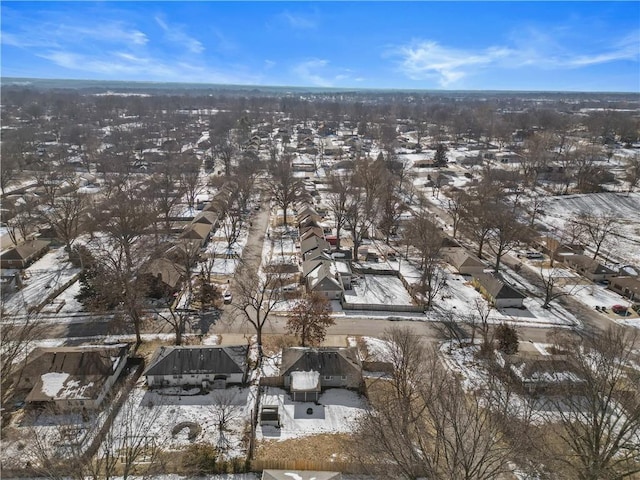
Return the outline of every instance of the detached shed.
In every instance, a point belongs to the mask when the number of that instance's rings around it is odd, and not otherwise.
[[[261,409],[260,416],[260,426],[273,426],[279,428],[280,426],[279,411],[279,407],[276,405],[263,405]]]

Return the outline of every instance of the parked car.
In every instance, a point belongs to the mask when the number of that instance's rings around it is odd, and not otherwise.
[[[223,298],[224,304],[230,304],[232,301],[232,293],[229,291],[225,291],[223,295]]]
[[[544,257],[541,253],[533,251],[528,251],[517,255],[519,258],[524,257],[528,259],[541,259]]]
[[[625,315],[629,312],[626,311],[628,310],[626,306],[620,305],[613,305],[611,308],[612,311],[617,314],[621,315]]]

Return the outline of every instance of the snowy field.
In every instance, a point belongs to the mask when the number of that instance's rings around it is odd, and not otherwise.
[[[413,303],[411,296],[404,286],[400,279],[392,275],[368,275],[361,275],[359,282],[352,285],[354,289],[345,291],[345,300],[350,303],[356,304],[375,305],[412,305]]]
[[[270,426],[257,426],[257,440],[283,440],[322,433],[344,433],[353,431],[353,424],[364,412],[367,407],[366,400],[356,393],[345,389],[327,389],[319,398],[319,405],[312,402],[292,402],[288,393],[281,389],[272,387],[267,387],[261,398],[261,405],[278,405],[281,425],[280,429]],[[312,408],[312,414],[307,413],[308,408]]]
[[[578,213],[588,213],[596,215],[612,215],[618,219],[615,234],[605,241],[603,248],[611,257],[623,263],[638,264],[640,260],[640,193],[598,193],[594,194],[568,195],[546,198],[540,208],[546,213],[540,218],[541,222],[551,227],[561,228],[568,219]]]

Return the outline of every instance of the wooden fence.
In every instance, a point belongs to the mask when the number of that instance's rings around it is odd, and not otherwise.
[[[284,388],[284,377],[278,377],[280,376],[276,377],[261,377],[260,380],[260,387],[264,386],[275,387]]]
[[[255,459],[251,461],[251,470],[257,472],[265,470],[285,470],[296,471],[294,470],[309,471],[340,472],[350,474],[362,474],[369,473],[376,470],[370,466],[366,468],[361,464],[346,462],[340,462],[320,461],[305,459],[284,460],[278,459]]]

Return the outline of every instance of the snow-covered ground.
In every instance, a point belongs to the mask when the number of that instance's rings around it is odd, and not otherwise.
[[[328,389],[320,396],[318,404],[311,402],[292,402],[288,393],[281,389],[267,386],[261,397],[261,405],[277,405],[279,409],[281,428],[269,426],[257,426],[257,439],[264,440],[283,440],[322,433],[340,433],[352,431],[354,423],[364,412],[367,407],[366,400],[356,393],[345,389]],[[308,409],[312,409],[311,413],[307,413]]]
[[[404,286],[400,279],[392,275],[376,275],[368,274],[361,276],[357,284],[353,284],[353,290],[349,290],[345,291],[345,300],[350,303],[356,304],[375,305],[412,305],[413,303],[411,296]]]
[[[552,228],[562,228],[567,220],[579,213],[589,213],[595,215],[610,215],[616,218],[616,230],[608,238],[603,246],[603,253],[606,252],[610,257],[623,263],[638,264],[640,257],[640,193],[596,193],[588,194],[557,196],[545,198],[541,207],[545,214],[540,217],[540,221]]]
[[[152,436],[158,444],[168,451],[180,449],[192,443],[205,442],[220,446],[221,436],[216,419],[219,411],[226,406],[229,420],[224,431],[224,439],[227,457],[236,457],[245,454],[246,446],[242,441],[246,425],[251,416],[251,410],[255,401],[255,388],[229,387],[223,390],[215,390],[202,395],[199,388],[187,390],[172,388],[157,390],[149,390],[140,384],[130,392],[130,399],[141,414],[133,417],[142,421],[150,416],[153,420],[148,430],[148,435]],[[185,422],[189,425],[196,425],[200,427],[196,438],[188,439],[189,428],[185,427],[174,433],[174,427]],[[114,425],[127,420],[120,412],[114,421]]]
[[[24,271],[23,280],[24,287],[13,293],[3,296],[3,304],[6,312],[12,314],[23,315],[27,313],[30,307],[34,307],[40,305],[49,293],[55,291],[78,275],[80,270],[69,263],[67,254],[62,247],[48,252]]]

